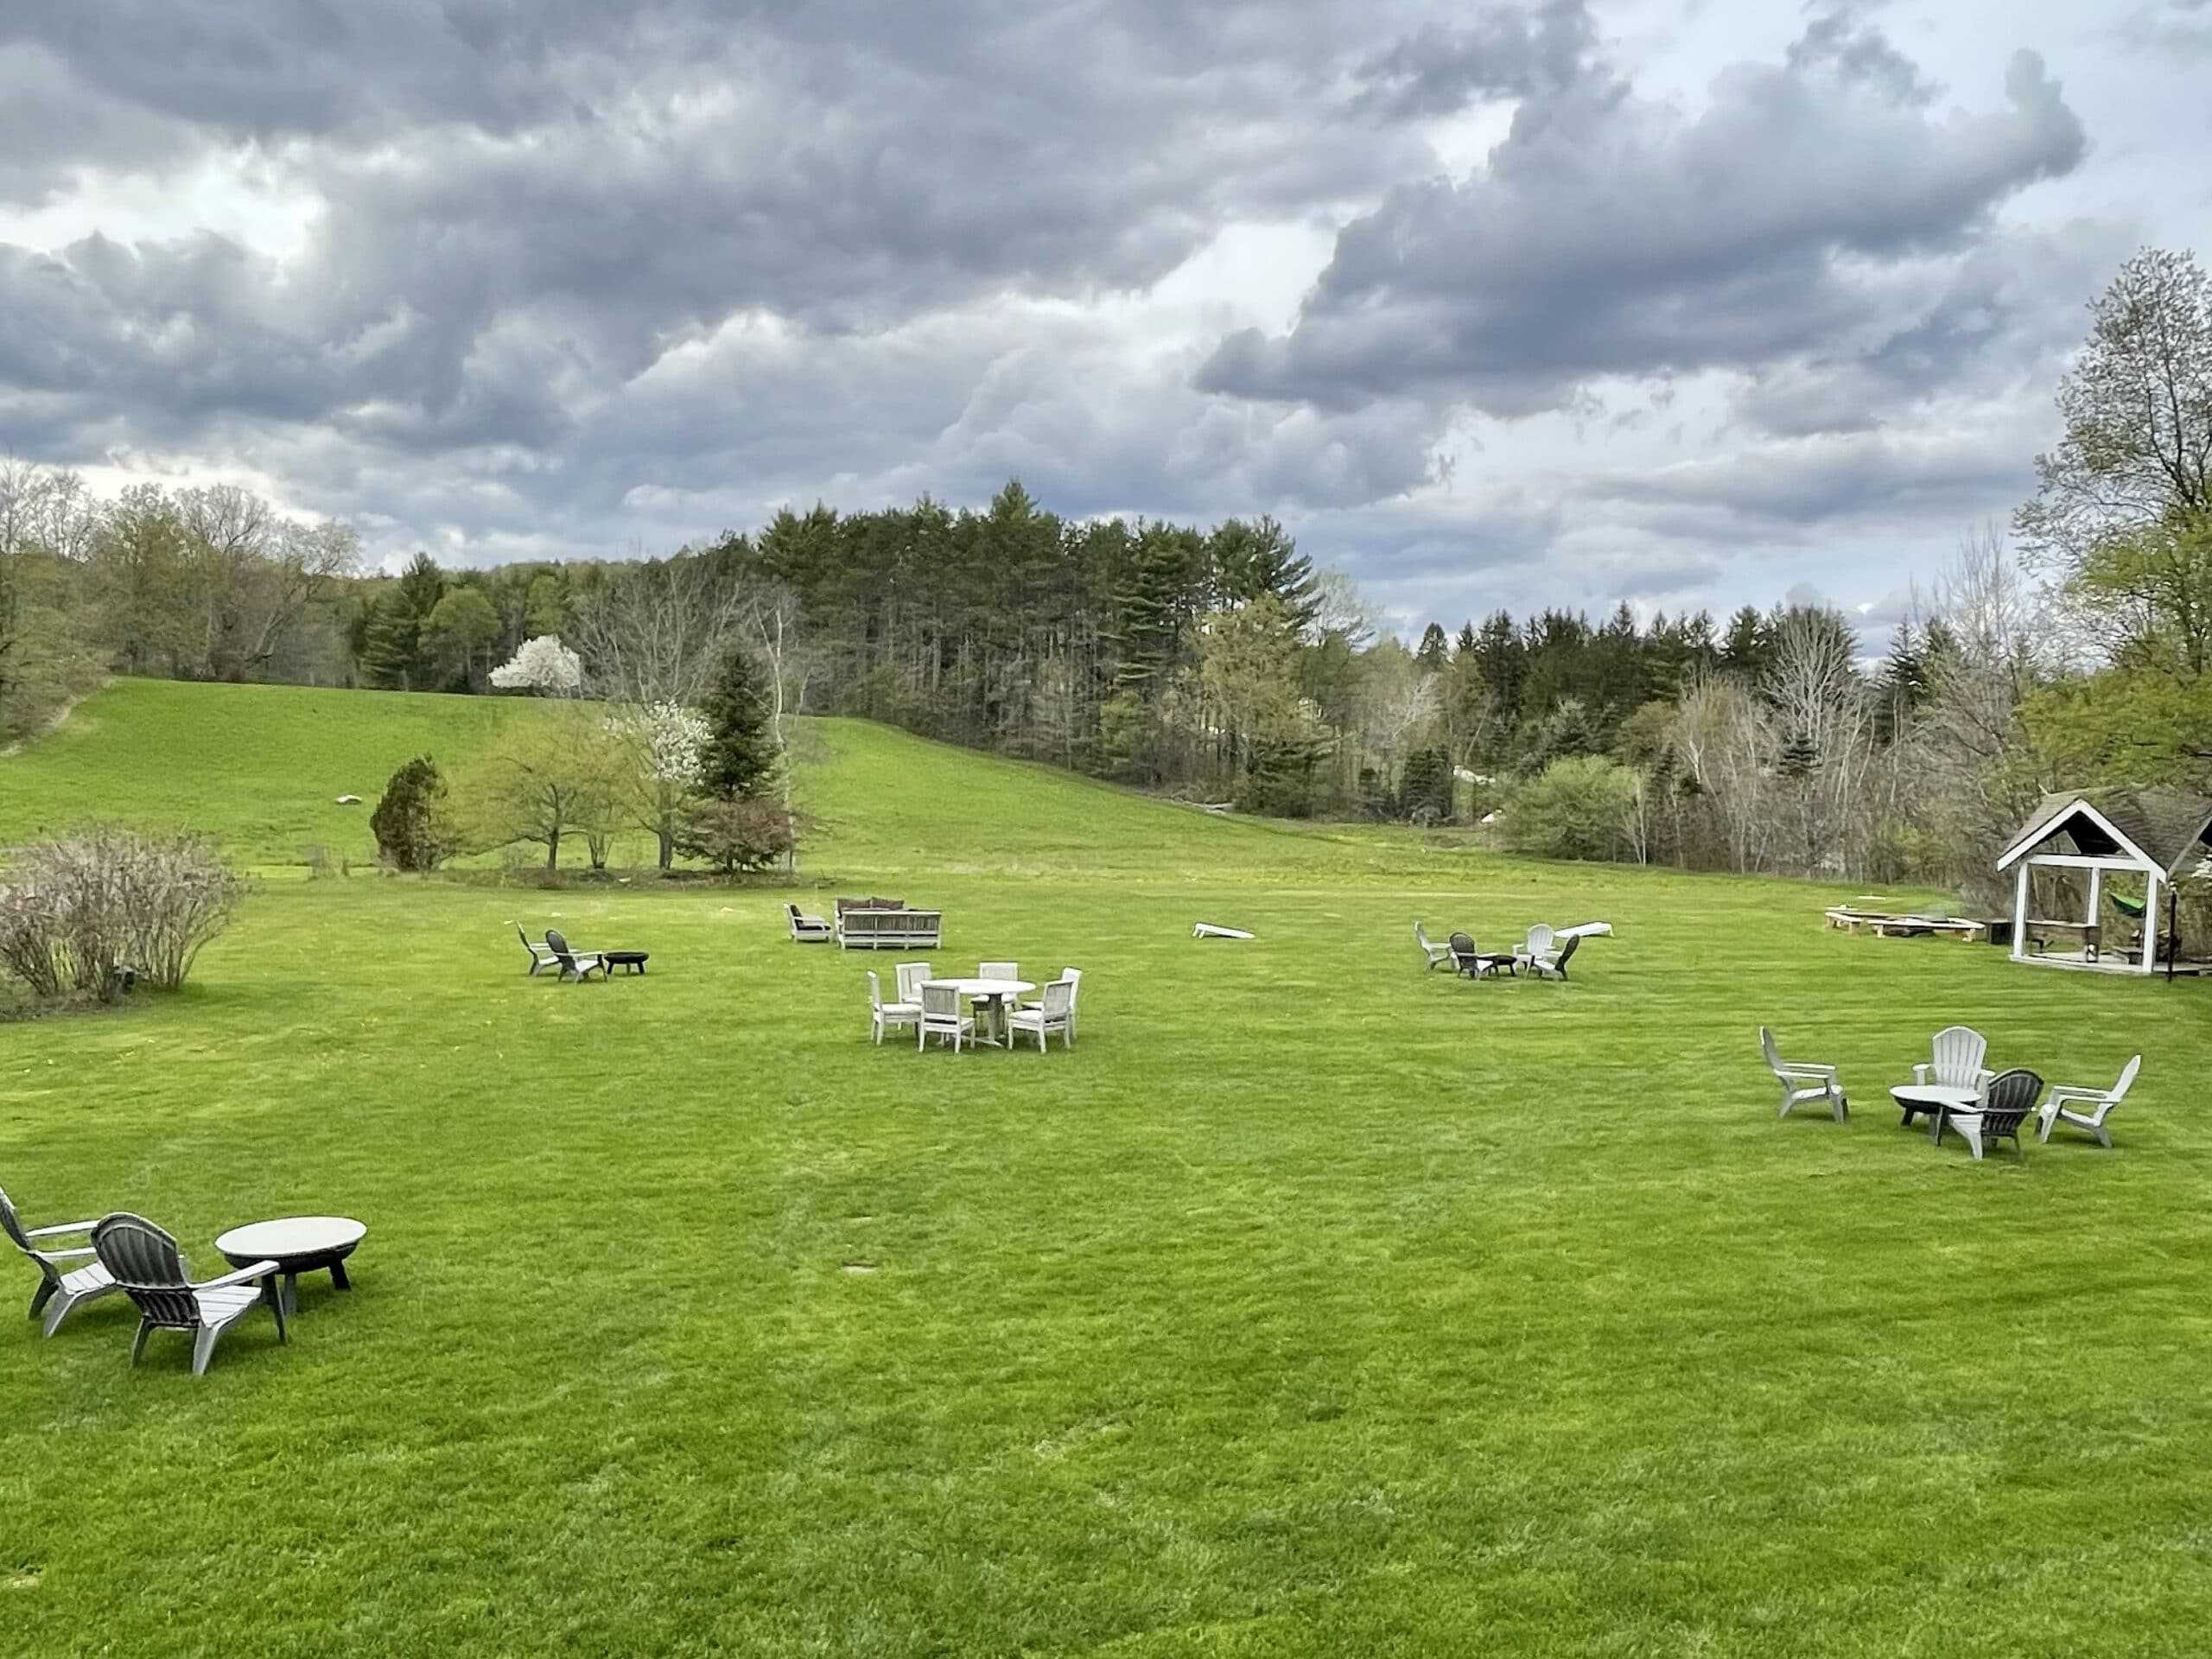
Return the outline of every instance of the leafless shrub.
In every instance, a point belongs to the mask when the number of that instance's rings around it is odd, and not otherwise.
[[[184,983],[200,950],[229,926],[245,898],[246,880],[226,866],[211,841],[188,834],[150,834],[97,823],[23,850],[0,901],[0,965],[41,998],[73,995],[111,1001],[132,976],[156,988],[174,989]]]

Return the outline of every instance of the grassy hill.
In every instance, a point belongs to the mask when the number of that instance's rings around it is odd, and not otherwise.
[[[545,706],[530,700],[122,679],[88,701],[54,734],[0,761],[0,846],[93,816],[196,828],[215,834],[234,855],[260,866],[298,863],[309,842],[362,862],[375,854],[366,818],[391,771],[409,757],[428,752],[452,775],[482,749],[505,721],[535,717]],[[988,872],[1031,875],[1141,872],[1156,877],[1242,870],[1279,874],[1421,872],[1437,859],[1412,832],[1220,818],[1043,766],[998,760],[857,720],[802,721],[798,741],[799,797],[813,824],[803,849],[803,868],[834,880],[871,874]],[[643,838],[618,843],[617,861],[650,857]],[[359,807],[334,804],[342,792],[364,797]],[[583,860],[580,838],[567,861]]]
[[[1427,851],[1415,835],[1231,823],[850,722],[822,721],[806,739],[810,869],[944,907],[943,971],[1008,959],[1032,980],[1084,969],[1080,1040],[1046,1054],[870,1044],[864,976],[893,963],[787,941],[775,892],[652,883],[550,892],[394,878],[268,882],[181,995],[0,1028],[0,1179],[34,1227],[130,1207],[169,1227],[205,1269],[224,1229],[269,1216],[350,1214],[370,1227],[346,1295],[312,1275],[286,1346],[256,1309],[196,1382],[173,1332],[127,1363],[135,1319],[120,1296],[80,1308],[50,1341],[16,1310],[0,1323],[0,1599],[22,1652],[883,1655],[1823,1655],[2195,1654],[2212,1609],[2202,1522],[2212,1138],[2196,1104],[2212,1054],[2206,987],[2031,970],[1989,949],[1827,931],[1814,887]],[[181,815],[272,859],[340,833],[325,803],[420,747],[457,759],[527,703],[246,689],[119,685],[50,743],[0,765],[0,837],[90,810]],[[1952,1020],[1986,1032],[1993,1063],[2088,1083],[2145,1055],[2110,1151],[2071,1134],[1980,1161],[1899,1124],[1884,1094]],[[1407,928],[1413,913],[1499,946],[1531,922],[1612,921],[1562,984],[1425,973]],[[652,954],[650,975],[581,986],[525,976],[515,924]],[[1796,1056],[1840,1064],[1854,1111],[1779,1120],[1753,1033],[1765,1021]],[[1198,916],[1253,927],[1249,944],[1193,941]]]

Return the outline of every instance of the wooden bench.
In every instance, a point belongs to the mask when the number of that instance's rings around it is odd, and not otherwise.
[[[882,910],[850,908],[840,910],[836,918],[836,938],[840,948],[934,948],[942,944],[940,911],[908,909]]]

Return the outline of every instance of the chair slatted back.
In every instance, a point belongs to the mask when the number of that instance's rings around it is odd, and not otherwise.
[[[1564,949],[1559,952],[1554,965],[1560,976],[1564,978],[1567,964],[1581,942],[1582,936],[1576,935],[1569,938]]]
[[[1777,1077],[1782,1077],[1783,1071],[1783,1063],[1770,1027],[1763,1026],[1759,1028],[1760,1043],[1766,1063]]]
[[[92,1230],[92,1240],[98,1259],[139,1309],[143,1318],[156,1325],[194,1330],[200,1323],[198,1302],[192,1291],[184,1260],[174,1237],[149,1220],[128,1212],[115,1212],[101,1219]]]
[[[1414,929],[1417,943],[1425,952],[1433,949],[1421,921],[1417,918],[1414,923]]]
[[[880,1012],[883,1007],[879,978],[874,971],[868,969],[866,973],[872,1009]]]
[[[2033,1111],[2044,1087],[2044,1080],[2037,1072],[2025,1068],[2012,1068],[1993,1079],[1988,1085],[1980,1107],[1983,1135],[1988,1137],[2016,1134],[2022,1121]]]
[[[1074,986],[1068,980],[1048,982],[1042,989],[1042,1009],[1046,1020],[1065,1018],[1071,1009],[1074,997]]]
[[[1018,980],[1020,976],[1018,963],[1011,962],[985,962],[979,964],[978,978]]]
[[[925,1018],[931,1020],[957,1021],[959,1016],[959,998],[957,991],[951,986],[925,984],[920,988],[921,1004]]]
[[[1531,926],[1528,931],[1524,945],[1524,954],[1531,957],[1548,956],[1554,950],[1556,943],[1554,930],[1547,925],[1539,924]]]
[[[516,925],[518,938],[535,960],[538,951],[538,947],[533,944],[518,921]]]
[[[2101,1122],[2104,1115],[2120,1103],[2135,1081],[2142,1063],[2142,1056],[2139,1053],[2131,1058],[2123,1070],[2117,1082],[2106,1100],[2098,1109],[2098,1119]]]
[[[1986,1054],[1986,1039],[1977,1031],[1963,1026],[1954,1026],[1939,1032],[1933,1039],[1931,1077],[1938,1084],[1971,1089],[1977,1086]]]
[[[548,929],[545,938],[546,944],[556,959],[563,968],[574,971],[576,966],[575,960],[563,935],[559,931]]]
[[[1067,967],[1063,969],[1061,977],[1070,987],[1069,1006],[1071,1012],[1076,1003],[1083,975],[1079,968]]]
[[[923,982],[934,976],[931,964],[925,962],[898,963],[893,970],[899,1001],[911,1003],[918,1000],[918,988]]]
[[[43,1277],[50,1283],[59,1287],[61,1275],[55,1263],[30,1239],[6,1192],[0,1189],[0,1228],[22,1253],[37,1265]]]

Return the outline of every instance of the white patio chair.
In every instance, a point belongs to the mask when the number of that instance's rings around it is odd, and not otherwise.
[[[1836,1067],[1831,1065],[1786,1061],[1781,1057],[1770,1029],[1764,1025],[1758,1029],[1762,1051],[1768,1065],[1780,1084],[1781,1097],[1778,1117],[1787,1117],[1796,1105],[1816,1099],[1824,1100],[1836,1122],[1847,1121],[1849,1105],[1840,1082]]]
[[[1556,941],[1554,931],[1549,925],[1539,924],[1532,926],[1528,930],[1522,948],[1515,953],[1517,961],[1531,966],[1538,958],[1553,955],[1556,949]]]
[[[1914,1065],[1914,1084],[1923,1087],[1933,1084],[1972,1090],[1979,1096],[1995,1073],[1986,1067],[1986,1040],[1977,1030],[1955,1025],[1939,1031],[1932,1040],[1930,1062]],[[1924,1104],[1900,1102],[1901,1124],[1909,1126],[1916,1114],[1935,1116],[1937,1108]]]
[[[925,1046],[927,1037],[936,1033],[942,1042],[949,1037],[957,1053],[963,1039],[972,1039],[974,1020],[960,1014],[960,997],[954,987],[925,984],[920,988],[921,1014],[918,1023],[918,1051]]]
[[[119,1289],[107,1268],[94,1261],[72,1269],[63,1264],[95,1257],[91,1247],[51,1248],[41,1241],[90,1233],[96,1223],[62,1224],[26,1230],[5,1191],[0,1189],[0,1229],[40,1271],[41,1281],[32,1296],[28,1316],[36,1319],[44,1309],[42,1335],[51,1338],[73,1307]]]
[[[880,1046],[887,1028],[914,1024],[921,1018],[922,1010],[918,1004],[901,1001],[887,1004],[882,1001],[878,975],[871,970],[867,972],[871,1007],[872,1041]]]
[[[1044,985],[1042,1002],[1036,1007],[1019,1009],[1010,1017],[1008,1048],[1014,1047],[1013,1038],[1026,1032],[1035,1032],[1040,1053],[1046,1052],[1047,1034],[1057,1030],[1063,1037],[1064,1048],[1072,1047],[1071,1014],[1075,985],[1064,978]]]
[[[1018,963],[1014,962],[985,962],[979,963],[978,978],[1017,980],[1020,977]]]
[[[141,1317],[130,1361],[135,1366],[151,1330],[162,1327],[194,1333],[193,1375],[204,1375],[220,1335],[258,1305],[270,1306],[276,1319],[279,1343],[289,1340],[283,1302],[277,1295],[264,1295],[259,1281],[279,1271],[276,1261],[261,1260],[207,1281],[193,1282],[175,1238],[148,1220],[125,1211],[105,1216],[92,1230],[92,1244],[102,1263],[138,1308]]]
[[[1439,945],[1433,943],[1427,935],[1423,923],[1417,918],[1414,923],[1414,931],[1417,944],[1425,956],[1427,969],[1431,971],[1440,963],[1452,961],[1452,950],[1449,944]]]
[[[2042,1109],[2038,1141],[2045,1143],[2056,1122],[2062,1120],[2086,1130],[2108,1150],[2113,1144],[2105,1121],[2126,1097],[2139,1071],[2142,1057],[2139,1053],[2127,1062],[2115,1084],[2107,1090],[2074,1085],[2055,1085]]]
[[[543,967],[556,965],[557,959],[550,949],[543,944],[531,941],[517,921],[515,925],[518,937],[531,955],[531,965],[528,970],[529,976],[535,976]]]
[[[919,1003],[919,988],[923,982],[935,976],[930,963],[916,962],[896,964],[894,970],[897,1000],[901,1003]]]
[[[1063,969],[1061,979],[1070,986],[1069,1007],[1068,1040],[1070,1046],[1076,1039],[1080,985],[1083,976],[1082,971],[1073,966]]]

